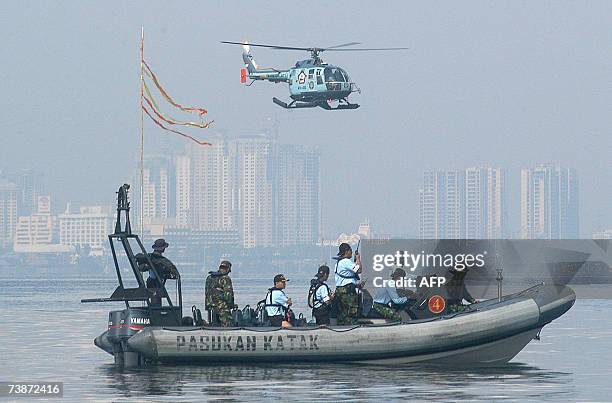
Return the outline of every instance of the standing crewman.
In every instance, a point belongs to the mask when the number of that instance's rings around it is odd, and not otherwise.
[[[362,271],[360,255],[356,252],[354,263],[351,259],[353,255],[352,249],[350,245],[346,243],[340,243],[337,261],[335,268],[335,283],[336,287],[335,294],[338,306],[338,325],[349,325],[356,324],[359,316],[358,313],[359,308],[357,288],[360,284],[359,275]]]
[[[390,285],[388,281],[386,287],[379,288],[378,292],[373,300],[373,310],[375,311],[385,318],[394,321],[401,321],[402,319],[398,310],[403,308],[408,301],[407,297],[399,297],[397,290],[397,281],[406,277],[406,273],[404,269],[400,268],[396,268],[391,275],[391,279],[393,280],[393,285]]]
[[[153,252],[148,254],[151,261],[160,278],[158,278],[154,271],[149,267],[146,258],[140,254],[135,256],[141,271],[148,271],[149,275],[146,281],[147,288],[151,290],[156,290],[162,287],[165,283],[167,279],[176,279],[180,277],[179,273],[175,265],[167,258],[163,254],[169,245],[164,239],[157,239],[152,246]],[[156,295],[152,296],[150,300],[151,306],[161,306],[161,297],[157,291],[154,291]]]
[[[289,311],[293,301],[285,294],[284,290],[288,281],[283,274],[277,274],[273,280],[275,286],[269,289],[265,299],[265,306],[266,314],[271,325],[277,327],[288,326],[287,319],[287,314]],[[284,321],[286,325],[283,324]]]
[[[211,315],[210,319],[212,323],[218,322],[220,326],[225,327],[232,326],[232,319],[231,310],[235,308],[233,287],[230,275],[232,263],[228,261],[222,261],[217,272],[211,271],[206,279],[205,286],[205,309],[209,311]]]
[[[161,278],[161,283],[157,278],[153,271],[149,270],[149,277],[147,280],[147,288],[157,288],[161,286],[162,283],[164,286],[167,279],[175,279],[179,277],[179,273],[175,265],[167,258],[163,254],[169,245],[164,239],[157,239],[152,246],[153,252],[149,254],[150,259]]]
[[[308,301],[309,306],[312,308],[312,314],[315,319],[317,325],[330,325],[330,314],[333,295],[330,290],[326,282],[328,279],[330,270],[328,266],[322,264],[319,268],[315,278],[311,280],[311,285],[309,290]]]

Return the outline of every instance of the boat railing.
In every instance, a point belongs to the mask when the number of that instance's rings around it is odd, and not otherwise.
[[[82,303],[95,302],[125,302],[126,308],[130,308],[130,302],[139,302],[146,305],[149,311],[152,324],[169,325],[180,325],[182,318],[182,291],[180,274],[176,277],[178,305],[174,304],[162,280],[158,282],[158,288],[148,288],[130,242],[135,242],[135,248],[139,250],[146,262],[147,268],[158,279],[163,278],[154,264],[137,234],[132,233],[129,213],[130,207],[128,196],[129,185],[125,184],[118,189],[117,215],[114,233],[108,235],[109,242],[118,283],[117,287],[109,298],[97,298],[81,299]],[[120,244],[137,283],[137,287],[125,287],[115,243]],[[163,305],[154,300],[165,300],[167,305]],[[126,217],[122,222],[122,215]]]

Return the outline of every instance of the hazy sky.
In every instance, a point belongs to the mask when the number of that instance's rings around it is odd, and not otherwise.
[[[223,131],[237,136],[270,127],[270,119],[278,119],[283,142],[319,145],[322,150],[322,194],[325,232],[351,231],[363,217],[369,217],[376,231],[418,234],[418,191],[425,168],[456,168],[486,164],[508,168],[512,230],[518,230],[519,170],[542,162],[557,162],[578,169],[581,193],[581,232],[588,237],[594,231],[612,226],[612,2],[401,2],[226,2],[168,2],[5,1],[0,18],[0,78],[2,94],[0,98],[0,168],[32,167],[44,172],[50,189],[64,194],[55,203],[110,200],[115,189],[134,170],[138,152],[139,126],[139,46],[141,25],[145,26],[145,56],[168,90],[184,104],[203,104],[216,124],[201,136]],[[368,47],[409,46],[410,51],[383,53],[340,52],[323,54],[325,61],[343,66],[363,90],[350,98],[363,106],[356,111],[330,112],[319,109],[286,111],[271,103],[272,97],[289,98],[286,84],[257,83],[247,88],[240,84],[241,48],[219,44],[219,40],[243,40],[293,46],[326,46],[358,40]],[[146,124],[146,153],[181,150],[185,143]],[[307,53],[253,49],[257,61],[262,66],[288,67]]]

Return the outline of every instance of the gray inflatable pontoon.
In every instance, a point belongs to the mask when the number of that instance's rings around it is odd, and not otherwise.
[[[576,297],[574,291],[564,286],[538,286],[501,298],[501,272],[499,276],[498,298],[470,305],[462,313],[448,314],[442,312],[438,316],[405,322],[354,326],[303,326],[291,328],[252,327],[221,328],[209,326],[193,326],[194,321],[200,323],[198,312],[193,306],[194,318],[183,317],[181,282],[180,276],[169,277],[176,280],[178,301],[172,301],[163,282],[158,288],[147,288],[142,273],[146,270],[156,278],[165,278],[152,262],[138,236],[131,231],[128,196],[129,185],[125,184],[118,189],[117,216],[114,233],[108,236],[118,281],[118,286],[109,298],[82,299],[81,302],[125,302],[125,309],[110,312],[107,331],[94,340],[94,344],[115,357],[115,363],[126,366],[138,366],[150,363],[191,363],[334,362],[402,363],[421,362],[461,365],[493,365],[507,362],[519,353],[541,331],[542,327],[564,314],[574,304]],[[123,280],[124,269],[120,266],[115,244],[121,245],[138,286],[134,288],[125,288]],[[141,252],[135,255],[134,248]]]
[[[427,319],[378,325],[280,328],[261,327],[245,328],[179,327],[145,327],[127,340],[127,348],[150,361],[173,363],[296,362],[331,361],[336,362],[401,363],[423,362],[456,365],[493,365],[507,362],[519,353],[540,331],[543,327],[569,310],[575,301],[575,293],[569,287],[539,286],[520,293],[505,296],[501,302],[495,299],[471,305],[469,311]],[[97,345],[112,354],[112,346],[107,332],[95,339]]]

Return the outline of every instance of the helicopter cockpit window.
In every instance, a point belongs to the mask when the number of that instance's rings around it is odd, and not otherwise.
[[[324,73],[325,81],[328,82],[346,82],[346,80],[345,75],[344,75],[342,70],[338,68],[331,68],[329,67],[324,69]]]

